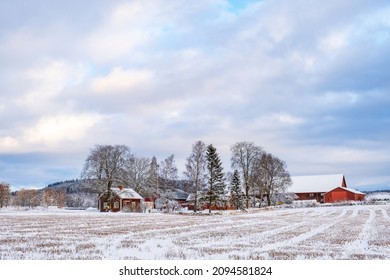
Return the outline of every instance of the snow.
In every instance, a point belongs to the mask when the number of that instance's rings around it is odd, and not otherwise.
[[[337,189],[341,188],[346,191],[356,194],[358,194],[365,195],[365,194],[357,190],[349,188],[336,187],[336,188],[330,190],[326,192],[326,194],[331,192]]]
[[[112,187],[112,192],[116,194],[123,199],[134,199],[132,198],[139,199],[143,199],[134,189],[130,188],[124,188],[122,189],[114,187],[113,189]]]
[[[89,210],[40,209],[27,211],[12,209],[0,209],[0,260],[18,260],[22,259],[35,260],[61,260],[88,259],[123,260],[130,259],[153,260],[244,260],[321,259],[344,260],[371,259],[390,259],[390,236],[388,232],[390,225],[390,205],[360,205],[327,207],[253,209],[249,211],[236,211],[224,212],[220,215],[194,215],[151,213],[102,213]]]
[[[371,203],[390,203],[390,193],[388,192],[380,192],[376,193],[372,193],[366,196],[365,200]]]
[[[331,175],[320,175],[298,176],[292,176],[291,178],[292,182],[292,186],[287,190],[290,192],[299,193],[322,192],[326,192],[337,187],[341,187],[343,182],[344,174],[335,174]]]

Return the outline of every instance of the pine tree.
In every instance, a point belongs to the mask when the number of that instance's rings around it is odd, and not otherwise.
[[[238,170],[234,170],[234,172],[230,183],[230,187],[231,195],[230,202],[235,206],[237,210],[241,210],[244,209],[244,203],[245,195],[242,190],[241,185],[241,181],[240,176]]]
[[[222,198],[224,194],[225,185],[224,178],[223,169],[221,161],[215,147],[212,144],[207,147],[206,157],[207,163],[208,183],[206,192],[201,199],[208,203],[209,207],[209,213],[211,213],[211,208],[212,204],[217,205]]]

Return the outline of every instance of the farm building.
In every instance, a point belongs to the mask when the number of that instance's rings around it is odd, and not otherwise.
[[[148,211],[149,211],[155,208],[155,202],[157,198],[155,197],[146,197],[144,198],[145,210]]]
[[[142,212],[142,208],[143,198],[136,192],[130,188],[125,188],[121,186],[115,188],[111,188],[111,198],[109,202],[107,202],[107,192],[106,192],[99,196],[98,201],[98,207],[101,212],[106,212],[110,211],[114,212],[123,211],[121,210],[132,212]]]
[[[345,178],[343,174],[333,174],[331,175],[321,175],[299,176],[292,176],[292,185],[289,190],[289,192],[295,193],[299,200],[316,200],[321,203],[328,202],[332,202],[344,200],[364,200],[364,194],[355,190],[348,188],[346,182]],[[327,198],[328,200],[325,199],[325,193]]]
[[[332,203],[342,201],[363,201],[365,197],[365,194],[356,190],[348,188],[338,187],[331,190],[324,194],[324,198],[326,203]]]

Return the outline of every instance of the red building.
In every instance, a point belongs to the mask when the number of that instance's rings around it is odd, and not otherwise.
[[[365,194],[356,190],[348,188],[336,187],[338,188],[333,189],[328,192],[324,194],[325,202],[327,203],[331,203],[343,201],[363,201],[365,197]]]
[[[142,207],[141,203],[143,202],[143,198],[136,192],[130,188],[125,188],[121,186],[115,188],[111,188],[111,197],[110,201],[107,201],[107,192],[106,192],[99,196],[98,201],[98,207],[101,212],[109,212],[107,211],[116,212],[120,211],[137,212],[142,212]]]
[[[299,176],[295,176],[291,177],[292,181],[292,185],[288,191],[294,193],[298,198],[298,200],[316,200],[317,202],[324,203],[340,201],[352,200],[359,201],[364,200],[364,194],[356,190],[347,187],[345,178],[343,174],[333,174],[331,175],[321,175]]]

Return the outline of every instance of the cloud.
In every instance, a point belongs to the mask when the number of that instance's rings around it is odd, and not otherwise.
[[[9,136],[5,136],[5,137],[0,138],[0,151],[3,150],[8,151],[12,150],[16,150],[21,147],[20,146],[15,138]]]
[[[0,152],[17,152],[40,151],[53,152],[59,149],[68,149],[71,147],[75,148],[74,144],[80,145],[77,141],[82,141],[92,128],[100,122],[104,118],[96,114],[89,114],[67,115],[62,114],[54,116],[43,117],[30,127],[22,129],[19,135],[13,137],[7,136],[0,138]]]
[[[0,16],[0,57],[3,63],[0,67],[0,118],[0,152],[20,153],[35,151],[52,153],[59,149],[70,154],[95,144],[125,144],[147,156],[167,157],[171,152],[177,154],[177,162],[183,163],[194,141],[202,139],[217,146],[229,167],[229,146],[236,141],[252,141],[286,160],[292,171],[302,174],[347,170],[359,176],[359,168],[379,177],[386,177],[367,168],[367,161],[378,170],[390,166],[390,162],[377,155],[389,149],[389,133],[383,128],[388,126],[389,90],[389,6],[386,1],[327,1],[319,5],[315,0],[292,3],[285,1],[193,1],[189,3],[178,0],[124,1],[112,3],[97,1],[56,3],[42,0],[49,8],[45,11],[30,4],[31,13],[24,12],[24,16]],[[6,9],[16,15],[22,11],[8,3]]]
[[[61,115],[42,118],[36,125],[26,131],[24,138],[25,142],[40,145],[54,144],[58,147],[64,142],[70,141],[74,142],[83,138],[91,127],[98,123],[101,119],[100,116],[93,114],[82,114],[80,115]]]
[[[147,70],[126,70],[119,67],[115,68],[106,76],[94,78],[91,83],[91,87],[94,92],[110,94],[118,92],[124,92],[142,86],[152,81],[153,75],[151,71]]]
[[[87,68],[81,63],[71,63],[63,60],[45,59],[37,65],[29,68],[23,73],[18,74],[21,84],[19,87],[19,91],[14,99],[15,105],[20,108],[28,111],[36,115],[45,111],[46,115],[49,111],[54,112],[60,109],[58,108],[64,109],[64,102],[67,98],[65,90],[80,84],[83,82],[87,75]]]

